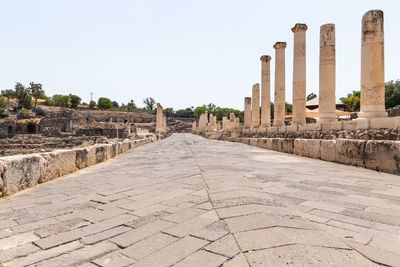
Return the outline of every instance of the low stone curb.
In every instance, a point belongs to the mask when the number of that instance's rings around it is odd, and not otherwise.
[[[112,144],[97,144],[89,147],[57,150],[50,152],[10,156],[0,158],[0,196],[9,196],[23,190],[34,186],[40,183],[46,182],[73,172],[108,160],[135,148],[148,143],[158,141],[157,137],[149,137],[142,139],[125,141]]]
[[[289,138],[244,138],[239,137],[235,138],[230,138],[226,141],[238,142],[258,147],[286,153],[328,161],[349,165],[357,166],[379,171],[396,174],[400,174],[400,141],[376,140],[337,139],[333,140]]]

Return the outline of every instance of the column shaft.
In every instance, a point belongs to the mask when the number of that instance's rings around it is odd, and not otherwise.
[[[278,42],[274,45],[275,51],[275,82],[274,89],[275,87],[274,94],[274,121],[273,126],[285,126],[285,54],[286,42]]]
[[[261,127],[270,127],[270,113],[271,115],[270,104],[270,61],[271,57],[267,55],[265,55],[260,58],[261,62]]]
[[[325,24],[320,27],[320,53],[319,76],[319,121],[323,122],[336,121],[336,107],[335,88],[336,72],[335,49],[335,24]]]
[[[361,92],[360,113],[357,115],[362,118],[369,117],[385,117],[388,115],[385,111],[385,92],[384,69],[384,29],[383,12],[380,10],[370,10],[362,17],[362,30],[361,53]]]
[[[251,126],[252,128],[256,128],[259,127],[260,123],[260,91],[259,84],[257,83],[253,85],[252,90],[252,105]]]
[[[244,127],[246,128],[250,128],[251,126],[251,97],[245,97],[244,102]]]

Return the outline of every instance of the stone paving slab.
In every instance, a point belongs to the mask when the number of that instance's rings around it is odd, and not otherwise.
[[[400,266],[400,177],[388,174],[266,150],[241,144],[212,140],[189,134],[175,134],[167,139],[138,148],[110,161],[84,169],[9,197],[0,199],[0,263],[5,266],[238,266],[377,266]]]

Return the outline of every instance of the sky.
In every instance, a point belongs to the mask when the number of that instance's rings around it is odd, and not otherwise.
[[[221,107],[229,107],[243,110],[244,97],[251,96],[251,86],[261,80],[260,55],[271,55],[271,94],[273,102],[274,74],[274,54],[273,44],[278,41],[287,41],[286,56],[286,101],[292,103],[293,34],[290,29],[297,23],[306,23],[308,27],[306,48],[307,76],[307,93],[318,93],[319,76],[319,27],[329,22],[336,24],[336,98],[360,88],[361,19],[364,13],[372,9],[384,10],[385,46],[385,81],[400,79],[400,47],[399,20],[400,0],[339,0],[335,1],[307,0],[297,1],[241,0],[73,0],[0,0],[0,89],[13,88],[16,81],[27,85],[32,81],[42,83],[47,95],[72,93],[81,96],[82,101],[89,102],[91,92],[94,100],[104,96],[123,104],[133,99],[140,108],[145,97],[152,97],[166,107],[177,109],[211,103]]]

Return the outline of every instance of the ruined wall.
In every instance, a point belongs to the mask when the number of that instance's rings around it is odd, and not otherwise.
[[[120,142],[112,144],[99,144],[84,148],[79,148],[64,150],[57,150],[52,152],[11,156],[0,158],[0,196],[8,196],[25,189],[70,173],[83,168],[108,160],[139,146],[155,141],[159,138],[155,136],[137,140]]]

